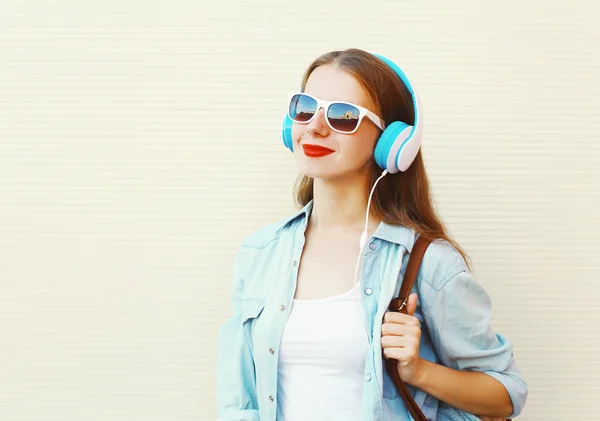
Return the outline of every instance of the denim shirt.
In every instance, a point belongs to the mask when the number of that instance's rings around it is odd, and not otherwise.
[[[220,327],[218,336],[216,385],[218,421],[276,421],[278,388],[278,357],[280,341],[294,297],[298,268],[304,244],[304,235],[312,206],[312,200],[298,213],[280,222],[263,227],[243,240],[235,261],[232,297],[233,315]],[[491,302],[487,293],[470,274],[462,256],[447,241],[435,240],[427,249],[412,291],[417,293],[419,298],[414,316],[421,321],[420,357],[454,369],[483,372],[498,380],[507,390],[513,405],[513,418],[521,412],[527,399],[528,389],[514,358],[511,341],[491,328]],[[381,343],[382,319],[391,301],[399,292],[409,256],[417,236],[414,230],[382,222],[370,238],[362,254],[361,287],[361,303],[369,344],[364,367],[363,416],[364,421],[413,420],[385,369]],[[428,420],[479,420],[476,416],[454,408],[416,388],[406,385]]]

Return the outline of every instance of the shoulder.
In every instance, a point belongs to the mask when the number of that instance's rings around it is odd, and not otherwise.
[[[461,253],[448,241],[441,239],[435,239],[428,247],[423,258],[419,272],[419,280],[427,284],[432,288],[438,290],[442,288],[448,281],[461,272],[468,272],[468,267]]]
[[[291,266],[293,247],[288,246],[299,241],[298,235],[302,235],[300,228],[304,222],[299,212],[292,215],[256,228],[243,238],[237,256],[237,275],[244,285],[242,295],[245,298],[251,297],[265,300],[273,286],[279,278],[279,272],[286,266],[281,263],[289,260]]]
[[[270,223],[259,227],[243,238],[241,245],[242,249],[246,248],[257,249],[265,248],[275,241],[277,241],[285,227],[285,223],[283,220]]]
[[[480,289],[477,283],[470,273],[468,266],[460,252],[448,241],[441,239],[435,239],[428,247],[423,257],[418,273],[416,282],[420,297],[422,315],[430,314],[435,302],[445,302],[449,300],[439,300],[439,296],[451,296],[455,298],[462,297],[460,301],[469,294],[473,294]]]
[[[440,289],[450,279],[457,274],[468,270],[468,267],[462,255],[449,241],[443,239],[437,238],[429,244],[419,268],[417,281],[428,284],[431,288]],[[404,247],[406,251],[402,258],[404,271],[413,250],[413,248],[420,234],[413,229],[403,225],[399,225],[382,223],[374,235],[390,244],[396,244]]]
[[[276,242],[282,237],[284,237],[306,218],[307,218],[311,208],[312,202],[301,209],[274,222],[260,226],[242,239],[241,249],[263,249]]]

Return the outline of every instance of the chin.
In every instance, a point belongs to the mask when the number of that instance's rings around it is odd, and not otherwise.
[[[310,178],[329,180],[346,178],[350,176],[357,176],[366,163],[358,162],[350,163],[343,160],[337,159],[333,155],[320,158],[312,158],[308,157],[303,154],[297,154],[295,157],[299,169],[302,174]]]
[[[313,165],[299,165],[299,171],[304,175],[316,179],[320,179],[331,178],[336,176],[338,172],[332,167],[321,166]]]
[[[315,179],[330,180],[346,178],[350,176],[358,176],[357,171],[352,169],[336,167],[332,165],[318,165],[312,164],[314,165],[301,165],[299,169],[301,173],[308,177]]]

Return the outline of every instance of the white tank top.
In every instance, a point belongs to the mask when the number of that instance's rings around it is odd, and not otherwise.
[[[355,298],[355,287],[346,293],[321,299],[307,300],[294,300],[287,323],[283,332],[280,347],[278,369],[278,390],[277,421],[329,421],[334,420],[357,421],[362,420],[362,401],[364,382],[365,359],[369,344],[363,321],[362,311]]]

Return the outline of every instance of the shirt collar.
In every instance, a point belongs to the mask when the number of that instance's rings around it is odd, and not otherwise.
[[[373,238],[377,238],[389,242],[404,246],[410,253],[415,242],[415,232],[414,230],[401,225],[393,225],[382,221],[373,234]],[[306,225],[313,206],[313,200],[310,200],[303,208],[282,222],[282,227],[283,227],[293,222],[294,220],[299,219]]]
[[[386,241],[404,246],[408,251],[410,253],[415,242],[415,231],[407,227],[400,225],[394,225],[388,224],[382,221],[376,230],[373,235],[374,238],[378,238]]]
[[[308,221],[308,218],[312,209],[313,201],[314,200],[310,200],[304,207],[295,213],[284,219],[280,221],[277,225],[279,229],[282,229],[293,223],[297,218],[306,225]]]

